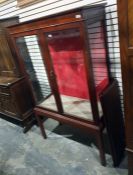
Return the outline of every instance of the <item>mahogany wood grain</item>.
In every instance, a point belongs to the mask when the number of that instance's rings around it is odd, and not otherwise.
[[[133,1],[131,0],[118,0],[118,9],[119,27],[120,43],[121,57],[122,75],[123,79],[124,99],[125,118],[126,128],[126,145],[128,150],[129,162],[129,174],[132,175],[133,173],[133,160],[132,156],[133,146],[133,46],[133,15],[132,11],[133,5]]]

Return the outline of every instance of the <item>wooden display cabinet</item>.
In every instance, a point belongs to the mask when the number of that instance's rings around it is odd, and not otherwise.
[[[104,117],[103,108],[106,112],[107,104],[112,112],[109,117],[115,116],[115,111],[112,107],[114,106],[112,100],[112,106],[109,106],[110,103],[106,103],[102,97],[102,93],[105,89],[109,88],[105,96],[112,93],[113,100],[115,100],[118,93],[114,93],[110,90],[117,84],[111,81],[107,56],[107,49],[105,28],[104,21],[105,17],[104,9],[104,5],[97,6],[78,9],[62,14],[52,16],[23,23],[8,28],[8,31],[11,37],[16,53],[16,57],[19,58],[19,66],[22,72],[26,71],[30,80],[36,100],[37,105],[34,110],[43,136],[45,139],[46,137],[43,124],[41,120],[40,116],[48,117],[84,130],[85,132],[93,134],[96,138],[100,153],[101,163],[105,166],[105,155],[103,143],[103,137],[102,133],[105,125],[103,121],[103,115]],[[118,139],[120,132],[113,136]],[[121,146],[124,143],[123,138],[120,140]],[[123,146],[119,161],[120,162],[123,152]],[[23,48],[23,43],[25,43],[27,47]],[[120,106],[117,111],[121,111]],[[116,161],[114,165],[119,164]],[[116,118],[113,118],[113,123]],[[30,57],[27,57],[28,53]],[[101,101],[99,100],[101,95]],[[122,116],[120,112],[120,118]],[[102,101],[103,109],[101,103]]]

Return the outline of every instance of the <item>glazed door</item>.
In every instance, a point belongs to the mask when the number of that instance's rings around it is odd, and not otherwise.
[[[22,36],[16,37],[15,44],[18,55],[19,59],[20,57],[21,69],[26,73],[22,73],[25,74],[27,76],[30,82],[34,95],[36,102],[37,105],[41,104],[40,108],[44,106],[43,102],[44,103],[45,102],[45,107],[46,109],[54,111],[58,111],[56,104],[56,101],[53,95],[53,91],[54,91],[51,87],[50,80],[49,82],[49,77],[47,73],[47,68],[45,65],[45,64],[41,51],[38,39],[38,37],[36,34],[26,35],[22,34]],[[51,104],[44,101],[49,97],[52,96],[52,107]]]
[[[55,87],[58,87],[56,93],[58,93],[61,107],[63,109],[63,113],[80,118],[86,119],[89,120],[93,120],[93,116],[91,108],[91,104],[89,86],[88,74],[89,70],[88,63],[85,51],[85,43],[82,34],[81,28],[79,27],[73,27],[65,26],[62,30],[59,26],[59,28],[55,28],[53,29],[49,32],[45,32],[44,36],[45,40],[45,43],[47,43],[47,51],[48,53],[47,64],[49,64],[49,73],[54,82],[57,86]],[[52,101],[52,96],[46,100]],[[46,48],[45,51],[46,53]]]
[[[120,37],[121,55],[122,69],[123,77],[124,97],[125,111],[126,131],[126,136],[127,148],[129,159],[129,175],[132,175],[133,173],[133,9],[133,1],[131,0],[122,0],[124,1],[118,0],[119,23]]]

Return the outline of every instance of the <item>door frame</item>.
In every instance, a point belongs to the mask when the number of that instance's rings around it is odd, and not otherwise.
[[[80,35],[84,45],[83,46],[84,61],[85,71],[87,78],[88,94],[89,92],[90,98],[91,107],[92,111],[93,121],[98,124],[100,119],[98,109],[96,93],[94,78],[91,59],[89,51],[89,44],[87,40],[87,33],[85,29],[85,26],[84,21],[79,21],[81,22],[68,23],[70,24],[64,24],[56,26],[51,26],[48,28],[44,28],[38,31],[38,33],[40,44],[41,49],[45,59],[45,62],[48,68],[48,74],[50,79],[50,75],[51,71],[53,72],[53,76],[55,76],[55,73],[54,68],[52,63],[52,59],[49,51],[47,38],[46,38],[45,34],[50,32],[54,32],[62,30],[72,29],[76,28],[79,29]],[[56,91],[55,96],[56,103],[60,114],[65,114],[63,110],[63,108],[59,91],[58,83],[57,82],[55,77],[53,82],[53,79],[52,82],[54,83],[51,83],[52,89]],[[71,115],[69,116],[74,116],[72,115]],[[90,121],[92,121],[91,119]]]

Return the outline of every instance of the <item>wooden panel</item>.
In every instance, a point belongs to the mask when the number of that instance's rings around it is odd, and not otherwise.
[[[119,20],[120,40],[121,53],[122,73],[123,77],[124,95],[125,120],[126,124],[126,138],[127,150],[130,150],[130,153],[128,153],[129,159],[128,158],[129,165],[128,163],[129,170],[129,174],[132,175],[133,173],[133,153],[132,155],[133,149],[133,46],[133,15],[132,11],[133,7],[133,1],[131,0],[117,0],[118,2],[118,8]]]
[[[15,76],[16,72],[16,67],[13,56],[12,57],[12,53],[11,50],[9,46],[7,34],[5,30],[5,27],[15,24],[18,24],[18,18],[16,17],[12,17],[14,18],[11,18],[0,20],[0,74],[3,76]]]
[[[7,75],[7,74],[11,76],[14,75],[15,67],[15,63],[14,65],[13,59],[9,46],[7,42],[7,40],[5,36],[3,31],[1,29],[0,34],[0,59],[1,57],[0,62],[0,70],[1,70],[0,72],[2,76]]]
[[[11,95],[10,94],[0,93],[1,106],[1,110],[3,113],[15,116],[17,115],[17,112],[15,103],[11,97]],[[20,117],[19,114],[18,117]]]
[[[16,77],[16,81],[5,84],[5,83],[0,85],[0,116],[5,119],[9,121],[14,123],[15,120],[16,124],[19,124],[24,127],[25,126],[30,128],[34,119],[33,118],[33,113],[34,101],[30,87],[26,79],[22,78],[18,79]],[[28,122],[30,122],[29,126],[28,123]],[[8,76],[7,79],[8,81]],[[6,80],[6,77],[5,78]]]
[[[133,5],[133,1],[129,0],[128,1],[124,1],[122,5],[121,3],[121,7],[124,12],[123,17],[120,22],[121,27],[120,31],[121,47],[122,70],[123,70],[123,81],[125,97],[125,109],[126,121],[125,119],[126,125],[126,138],[127,148],[132,149],[133,151],[133,134],[132,136],[133,130],[133,90],[133,50],[133,15],[132,11]]]
[[[133,56],[129,56],[131,57],[128,57],[129,61],[129,77],[127,77],[130,84],[129,88],[127,88],[127,90],[129,94],[130,98],[127,100],[129,101],[128,112],[126,115],[126,127],[127,137],[126,136],[127,144],[127,148],[132,149],[133,151],[133,133],[132,135],[133,131],[133,75],[132,77],[133,73]],[[130,115],[127,116],[127,114],[128,114]]]
[[[112,153],[113,163],[114,161],[114,166],[118,166],[124,156],[125,146],[125,142],[124,123],[123,116],[121,108],[120,96],[118,86],[118,82],[116,81],[112,81],[108,88],[107,87],[103,93],[102,93],[100,98],[103,110],[105,123],[107,130]]]
[[[129,41],[129,46],[133,46],[133,19],[132,21],[133,17],[133,1],[129,0],[128,3],[128,21],[129,29],[128,27],[129,33],[129,39],[128,37]]]
[[[33,97],[32,92],[29,85],[28,80],[24,79],[14,85],[11,89],[12,94],[13,98],[16,103],[17,111],[20,116],[24,119],[25,116],[26,118],[26,114],[33,109],[34,105],[34,101]]]
[[[4,78],[0,78],[0,117],[13,123],[20,125],[25,128],[24,132],[28,131],[31,128],[35,121],[33,114],[34,101],[32,92],[31,91],[30,86],[28,82],[25,78],[16,78],[2,77]]]

